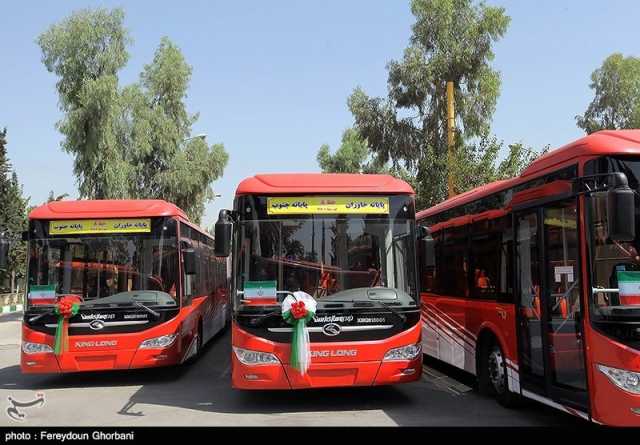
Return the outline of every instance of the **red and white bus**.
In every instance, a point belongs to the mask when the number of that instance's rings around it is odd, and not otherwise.
[[[229,313],[227,260],[215,258],[212,237],[189,221],[184,212],[174,205],[160,200],[83,200],[52,202],[36,208],[29,214],[29,229],[22,237],[28,241],[28,283],[22,331],[21,370],[25,373],[56,373],[153,367],[177,364],[198,356],[204,344],[226,325]],[[64,317],[65,303],[69,312]]]
[[[233,254],[232,387],[242,389],[296,389],[318,387],[381,385],[413,381],[421,377],[420,317],[416,279],[414,192],[407,183],[386,175],[320,174],[267,174],[246,178],[237,188],[233,210],[222,210],[216,228],[216,255]],[[284,319],[281,306],[286,297],[297,298],[301,294],[317,308],[307,325],[311,360],[307,372],[295,367],[291,357],[293,329]]]
[[[640,425],[640,245],[639,232],[640,130],[598,132],[545,154],[530,165],[518,178],[492,183],[457,196],[417,214],[417,224],[430,232],[420,245],[421,303],[424,353],[477,375],[480,390],[494,394],[505,405],[515,404],[522,395],[592,421],[612,425]]]

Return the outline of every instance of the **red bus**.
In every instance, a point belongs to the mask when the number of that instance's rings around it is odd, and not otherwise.
[[[29,230],[22,236],[29,243],[28,282],[22,331],[21,371],[25,373],[54,373],[152,367],[178,364],[198,356],[204,344],[226,326],[229,313],[227,260],[215,258],[213,238],[188,220],[184,212],[174,205],[160,200],[86,200],[52,202],[36,208],[29,214]],[[68,315],[63,327],[61,309],[63,301],[76,304],[76,310]]]
[[[640,425],[640,247],[639,232],[640,130],[597,132],[541,156],[517,178],[492,183],[457,196],[417,214],[417,224],[428,231],[425,239],[419,243],[423,350],[427,354],[476,375],[481,392],[494,394],[503,405],[515,405],[520,397],[532,399],[592,421],[612,425]]]
[[[216,226],[216,255],[224,256],[233,251],[233,256],[232,386],[239,389],[295,389],[321,387],[383,385],[417,380],[421,377],[420,315],[416,280],[414,191],[407,183],[386,175],[322,174],[263,174],[245,179],[237,187],[233,210],[222,210]],[[310,365],[306,371],[294,365],[291,346],[294,328],[283,317],[283,302],[301,295],[317,309],[305,328],[309,339]]]

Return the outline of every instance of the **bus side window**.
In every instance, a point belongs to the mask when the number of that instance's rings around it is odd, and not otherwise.
[[[442,261],[438,264],[438,271],[440,274],[440,288],[437,292],[445,296],[468,297],[469,293],[468,283],[469,275],[468,246],[468,239],[467,230],[468,226],[464,226],[448,228],[444,230],[444,241],[440,250],[439,257]]]
[[[512,245],[512,236],[511,217],[505,216],[494,219],[477,221],[472,226],[471,253],[471,261],[473,273],[473,297],[495,299],[499,301],[512,301],[512,288],[509,274],[512,269],[512,255],[511,251]]]

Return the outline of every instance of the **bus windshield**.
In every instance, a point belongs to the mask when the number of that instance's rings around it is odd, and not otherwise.
[[[160,218],[152,222],[150,233],[73,235],[57,236],[48,236],[48,221],[31,221],[31,233],[27,296],[29,305],[54,304],[60,296],[75,296],[84,305],[108,304],[123,305],[140,304],[157,306],[178,304],[178,262],[175,221],[170,218]]]
[[[372,288],[393,288],[398,300],[407,303],[416,299],[416,289],[414,253],[415,228],[413,220],[394,218],[387,219],[358,216],[339,217],[314,216],[292,219],[247,220],[240,223],[238,270],[238,290],[242,290],[251,282],[275,282],[278,291],[304,291],[320,301],[355,300],[368,298],[366,290]],[[362,288],[364,292],[346,292]]]
[[[637,192],[640,185],[640,160],[626,157],[599,158],[599,173],[619,171],[626,174],[630,186],[636,193],[635,201],[636,215],[636,238],[630,242],[620,242],[609,239],[607,231],[607,199],[606,192],[595,193],[587,198],[588,222],[587,227],[590,232],[592,287],[592,319],[596,322],[617,323],[615,330],[619,333],[621,326],[618,322],[640,322],[640,197]],[[637,330],[637,326],[633,326],[633,336],[640,340]]]

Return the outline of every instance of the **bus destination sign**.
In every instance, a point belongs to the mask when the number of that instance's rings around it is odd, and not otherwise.
[[[151,231],[151,222],[150,218],[145,218],[141,219],[96,219],[74,220],[62,220],[50,221],[49,228],[49,235],[55,235],[88,234],[121,233],[147,233]]]
[[[361,197],[339,196],[301,196],[299,197],[271,197],[267,198],[268,215],[322,214],[389,214],[389,197]]]

